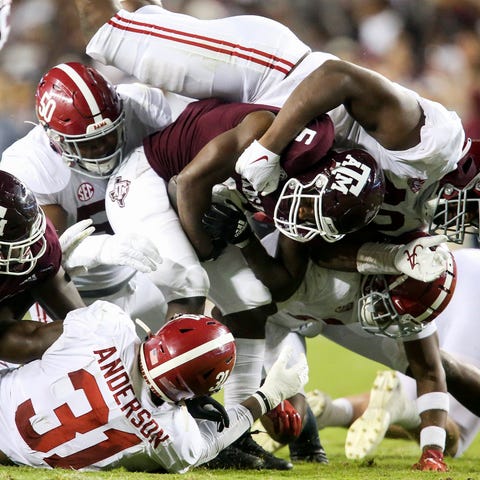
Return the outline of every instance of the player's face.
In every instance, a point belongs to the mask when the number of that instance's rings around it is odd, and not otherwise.
[[[84,141],[78,142],[78,148],[83,158],[94,159],[100,159],[109,156],[113,154],[117,148],[118,136],[117,131],[115,130],[102,137],[91,140]]]
[[[315,216],[313,198],[306,197],[308,198],[301,198],[300,205],[298,209],[297,220],[301,223],[315,223]]]

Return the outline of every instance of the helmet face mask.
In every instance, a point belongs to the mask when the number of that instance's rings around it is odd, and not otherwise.
[[[450,243],[463,244],[467,234],[475,234],[480,239],[479,225],[480,215],[480,141],[468,139],[462,158],[458,163],[456,170],[445,176],[440,185],[435,199],[427,203],[427,217],[429,217],[429,234],[443,234],[447,236]]]
[[[321,172],[307,173],[288,180],[283,186],[274,210],[275,227],[288,237],[300,242],[306,242],[318,235],[324,240],[330,243],[338,241],[346,234],[359,230],[371,222],[380,209],[385,193],[385,182],[382,170],[377,166],[375,161],[366,151],[356,149],[340,152],[331,151],[322,161],[326,165]]]
[[[46,228],[46,218],[44,213],[37,203],[32,193],[17,179],[11,174],[1,171],[0,176],[0,274],[19,276],[28,274],[33,270],[38,260],[46,252],[46,240],[44,235]]]
[[[45,74],[39,83],[36,93],[36,113],[54,148],[61,154],[64,161],[71,169],[89,177],[100,178],[109,177],[113,171],[123,161],[123,150],[125,143],[125,116],[122,101],[112,85],[93,68],[74,62],[57,65]]]
[[[405,275],[368,275],[362,280],[361,295],[358,301],[358,313],[359,321],[365,331],[377,335],[393,338],[406,337],[418,333],[447,307],[454,292],[456,284],[456,265],[451,253],[447,271],[434,281],[428,283],[419,281]]]
[[[153,394],[167,402],[174,403],[204,395],[211,395],[219,391],[227,379],[235,363],[236,353],[234,339],[228,328],[212,318],[201,315],[195,315],[185,314],[176,316],[164,325],[156,334],[151,336],[140,346],[139,359],[140,372]]]

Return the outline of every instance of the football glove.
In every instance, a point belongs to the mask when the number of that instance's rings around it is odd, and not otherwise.
[[[277,189],[281,173],[280,162],[280,155],[274,153],[265,148],[255,139],[250,146],[245,149],[236,162],[235,169],[237,173],[250,182],[255,191],[263,195],[267,195],[273,192]]]
[[[79,245],[82,242],[93,233],[96,228],[92,226],[93,220],[91,219],[87,219],[78,222],[67,229],[64,232],[59,238],[62,254],[62,267],[72,276],[87,272],[87,269],[82,265],[72,268],[67,269],[67,265],[73,252]]]
[[[433,281],[446,271],[449,258],[449,251],[440,245],[448,239],[445,235],[436,235],[417,238],[404,245],[376,243],[367,242],[360,247],[357,254],[357,270],[363,274],[398,274],[402,273],[410,277],[423,282]]]
[[[185,401],[186,406],[190,414],[195,418],[213,421],[217,423],[217,431],[220,432],[229,427],[230,424],[228,415],[222,404],[208,396],[202,396],[191,399]]]
[[[429,282],[435,280],[446,271],[449,258],[449,253],[447,249],[441,248],[432,249],[432,247],[437,247],[448,240],[445,235],[437,235],[435,236],[418,238],[404,245],[399,247],[394,260],[395,267],[401,272],[417,280],[424,282]]]
[[[100,265],[115,265],[128,266],[144,273],[149,273],[157,269],[157,264],[163,262],[154,244],[147,238],[141,235],[133,233],[120,233],[113,235],[100,235],[90,236],[84,239],[70,254],[68,258],[64,262],[64,269],[68,272],[78,267],[82,266],[87,270]]]
[[[257,399],[263,399],[262,411],[267,412],[274,408],[283,401],[299,392],[308,381],[308,364],[305,354],[299,355],[295,363],[287,367],[294,350],[290,347],[285,347],[280,353],[277,359],[268,373],[263,384],[257,391],[255,395]]]
[[[219,239],[242,248],[248,244],[252,233],[251,229],[244,213],[236,204],[226,199],[223,203],[212,203],[210,210],[204,214],[202,221],[204,228],[212,239]]]
[[[447,465],[445,464],[444,459],[443,452],[439,450],[433,449],[426,449],[422,454],[420,460],[411,467],[416,470],[429,471],[447,472],[449,470]]]
[[[285,441],[280,442],[282,443],[289,443],[298,437],[302,430],[302,420],[301,416],[294,406],[288,401],[288,400],[284,400],[273,409],[266,413],[266,416],[271,420],[273,429],[274,438],[279,440],[288,439]]]

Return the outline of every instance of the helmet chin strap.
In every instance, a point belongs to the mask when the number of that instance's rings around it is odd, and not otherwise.
[[[136,317],[135,322],[136,324],[145,331],[149,339],[153,335],[152,331],[141,319],[137,318]]]

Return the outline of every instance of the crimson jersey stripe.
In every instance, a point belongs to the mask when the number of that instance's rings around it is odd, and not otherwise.
[[[272,69],[277,70],[287,75],[295,65],[292,62],[263,51],[213,38],[158,26],[156,25],[125,19],[118,14],[108,22],[112,27],[129,32],[150,35],[175,42],[199,47],[208,50],[245,59]],[[251,54],[253,54],[263,58],[252,57]],[[238,50],[240,50],[249,53],[243,53]],[[134,24],[137,28],[130,26]],[[121,23],[122,21],[127,23],[128,24]],[[209,42],[210,44],[203,42]]]

